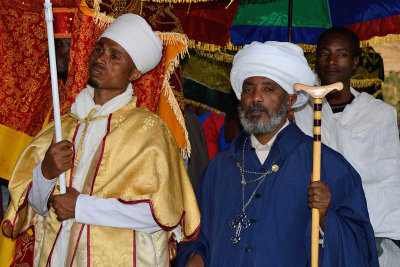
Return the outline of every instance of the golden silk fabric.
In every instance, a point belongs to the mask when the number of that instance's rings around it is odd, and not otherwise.
[[[180,223],[185,240],[195,237],[199,232],[200,216],[195,196],[178,149],[172,135],[161,119],[150,112],[136,107],[136,97],[129,104],[112,114],[110,121],[110,130],[96,152],[86,178],[82,193],[104,198],[116,198],[127,204],[134,204],[138,202],[148,202],[157,222],[164,230],[153,234],[150,239],[145,234],[126,229],[82,225],[75,222],[72,228],[69,249],[74,250],[76,243],[87,253],[79,252],[74,257],[74,264],[84,266],[89,264],[111,266],[117,262],[123,261],[125,267],[146,260],[146,255],[140,254],[148,249],[140,246],[151,241],[159,253],[152,259],[165,260],[165,252],[175,256],[174,245],[170,245],[170,251],[167,250],[168,243],[174,235],[169,231]],[[33,170],[41,161],[53,137],[54,129],[52,123],[44,129],[32,142],[23,153],[14,170],[9,186],[12,201],[2,226],[4,234],[16,238],[18,234],[27,230],[31,225],[35,225],[36,242],[35,247],[36,252],[43,232],[43,244],[41,252],[41,265],[46,262],[61,224],[57,220],[53,209],[49,210],[48,216],[42,217],[36,214],[27,203],[27,194],[31,183]],[[68,140],[72,140],[78,120],[68,114],[62,118],[63,136]],[[77,239],[82,228],[86,234],[81,236],[78,242],[72,239]],[[66,174],[66,183],[70,185],[69,170]],[[73,258],[74,253],[69,250],[69,261]],[[60,194],[56,188],[54,194]],[[143,262],[143,267],[148,263]]]

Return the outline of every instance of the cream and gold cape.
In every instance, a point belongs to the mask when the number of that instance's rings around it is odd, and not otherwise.
[[[176,253],[174,235],[171,230],[180,224],[184,241],[196,237],[199,231],[200,215],[195,196],[178,149],[173,137],[161,119],[152,113],[136,107],[136,98],[109,116],[107,133],[94,155],[81,193],[104,198],[115,198],[126,204],[134,204],[140,202],[148,202],[150,206],[155,220],[163,230],[152,234],[148,234],[132,230],[74,223],[71,229],[67,265],[86,266],[167,266]],[[28,203],[27,198],[31,185],[33,169],[41,162],[54,134],[54,124],[50,124],[40,132],[22,154],[15,167],[9,184],[11,203],[2,226],[3,233],[13,239],[34,225],[35,239],[35,253],[40,252],[40,267],[50,262],[51,252],[61,225],[56,219],[54,209],[50,208],[48,215],[43,217],[35,213]],[[73,116],[68,114],[62,117],[62,130],[64,139],[73,141],[79,121]],[[71,184],[70,171],[66,171],[66,185]],[[60,194],[56,188],[53,194]]]

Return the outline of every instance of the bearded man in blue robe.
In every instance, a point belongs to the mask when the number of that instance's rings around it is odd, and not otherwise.
[[[366,202],[359,175],[349,163],[338,153],[322,144],[321,181],[311,183],[313,140],[307,136],[293,123],[287,120],[287,111],[291,108],[300,106],[306,102],[308,97],[304,94],[294,94],[293,89],[294,82],[313,85],[315,77],[308,65],[301,48],[291,43],[268,42],[262,43],[254,42],[237,53],[234,59],[230,78],[232,86],[240,102],[239,113],[244,130],[233,142],[230,148],[219,153],[209,164],[197,189],[197,197],[201,212],[201,234],[195,241],[179,245],[176,266],[309,266],[311,261],[311,208],[319,208],[320,220],[320,237],[319,260],[320,266],[378,266],[373,230],[370,223]]]

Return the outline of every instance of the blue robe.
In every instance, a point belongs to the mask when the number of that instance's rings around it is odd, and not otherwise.
[[[178,246],[177,266],[184,266],[194,252],[201,254],[205,260],[207,266],[310,266],[311,243],[311,212],[308,206],[308,188],[312,171],[312,139],[304,134],[295,124],[291,123],[278,134],[266,161],[262,165],[252,147],[249,135],[243,132],[234,140],[230,148],[218,154],[209,164],[197,189],[197,197],[201,212],[201,234],[195,241]],[[347,161],[338,153],[322,144],[321,179],[329,186],[331,194],[331,202],[327,212],[324,237],[324,245],[320,247],[319,258],[320,266],[378,266],[373,230],[369,220],[366,202],[359,175]],[[244,147],[244,155],[245,169],[254,172],[263,172],[270,169],[272,163],[280,166],[277,172],[269,174],[255,193],[246,210],[247,217],[253,222],[248,228],[241,231],[241,240],[235,245],[231,240],[235,230],[229,227],[229,222],[238,215],[242,207],[242,198],[241,175],[237,163],[242,164]],[[245,204],[253,193],[259,181],[245,185]],[[247,181],[261,176],[247,173],[245,177]]]

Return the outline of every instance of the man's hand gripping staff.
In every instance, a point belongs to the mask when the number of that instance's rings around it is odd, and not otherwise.
[[[71,169],[73,156],[72,143],[66,139],[60,142],[56,143],[54,138],[52,143],[46,152],[42,165],[41,169],[44,177],[49,180],[53,179],[57,177],[62,173],[66,172],[67,170]],[[63,221],[71,218],[75,218],[75,209],[77,197],[79,196],[79,192],[75,189],[71,187],[66,187],[66,194],[54,195],[50,196],[49,201],[51,205],[54,209],[57,216],[57,221]]]

